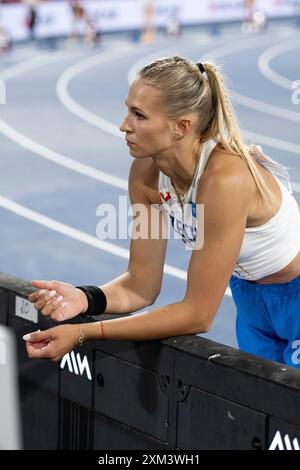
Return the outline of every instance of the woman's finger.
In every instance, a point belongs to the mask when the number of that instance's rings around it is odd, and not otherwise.
[[[55,310],[62,302],[63,301],[63,297],[61,296],[56,296],[58,297],[53,297],[43,308],[41,311],[42,313],[43,314],[47,316],[51,315]]]
[[[51,361],[56,362],[57,362],[62,358],[64,354],[60,353],[51,358]]]
[[[33,343],[37,343],[45,341],[49,341],[52,340],[51,328],[50,330],[48,329],[49,330],[40,331],[40,330],[30,333],[27,334],[23,336],[23,340],[27,342]]]
[[[36,343],[27,342],[26,345],[27,352],[29,357],[32,358],[51,358],[53,354],[53,344],[50,340],[47,344],[46,342],[45,345],[41,347],[37,347]]]
[[[36,349],[42,349],[49,344],[49,340],[46,340],[38,342],[30,343],[31,347],[35,348]]]
[[[35,303],[34,305],[37,310],[42,310],[47,303],[54,298],[57,294],[55,290],[49,290],[51,291],[46,291],[46,293],[41,296]]]
[[[51,319],[52,319],[56,321],[64,321],[65,319],[65,312],[66,302],[61,302],[54,310],[51,315]]]
[[[39,289],[29,295],[28,298],[29,301],[32,302],[36,302],[39,298],[42,295],[47,291],[44,289]]]
[[[59,283],[56,281],[35,280],[32,280],[31,283],[34,287],[36,287],[40,289],[55,290],[58,288]]]

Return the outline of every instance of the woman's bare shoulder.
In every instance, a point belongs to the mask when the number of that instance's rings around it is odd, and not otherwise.
[[[159,170],[154,164],[152,158],[142,158],[140,159],[134,159],[131,165],[129,179],[129,187],[139,186],[142,191],[146,194],[149,200],[153,203],[160,203],[160,199],[158,189],[158,184]]]
[[[218,146],[213,151],[209,159],[202,177],[201,178],[200,183],[203,190],[213,188],[217,185],[221,185],[228,188],[228,186],[235,186],[248,195],[250,198],[254,196],[256,192],[255,184],[250,171],[245,161],[241,157]]]
[[[251,180],[251,173],[247,164],[240,156],[221,147],[217,146],[213,151],[209,159],[205,170],[209,173],[211,172],[220,174],[237,176],[240,178],[238,179],[245,178]]]

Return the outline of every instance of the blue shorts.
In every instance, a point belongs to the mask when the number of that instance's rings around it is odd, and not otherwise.
[[[237,308],[236,331],[238,344],[241,350],[272,360],[286,364],[290,366],[300,368],[300,276],[288,283],[263,285],[254,283],[232,276],[230,282],[233,298]]]

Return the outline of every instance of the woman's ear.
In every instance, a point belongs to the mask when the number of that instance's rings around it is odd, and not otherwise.
[[[192,127],[192,124],[191,119],[190,119],[186,117],[180,117],[176,122],[176,127],[175,132],[176,138],[180,139],[182,138],[189,133]]]

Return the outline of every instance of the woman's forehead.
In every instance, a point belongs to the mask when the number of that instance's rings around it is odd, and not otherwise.
[[[128,104],[131,106],[136,107],[141,109],[146,108],[150,110],[154,110],[157,106],[157,102],[159,99],[159,91],[154,87],[150,84],[141,79],[136,79],[130,87],[127,99]]]

